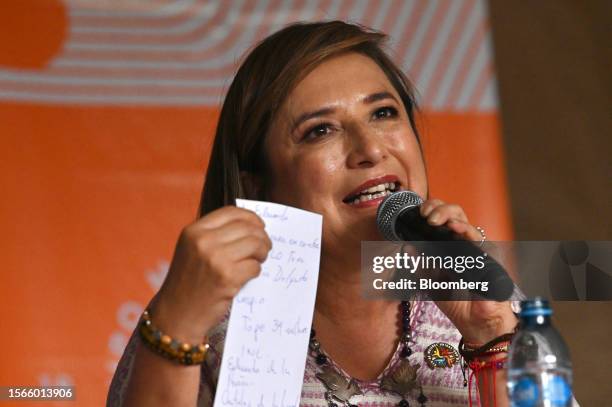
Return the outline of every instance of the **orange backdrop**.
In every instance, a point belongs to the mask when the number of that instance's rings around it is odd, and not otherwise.
[[[138,3],[93,8],[90,1],[29,0],[3,3],[0,18],[0,201],[1,243],[5,260],[0,273],[0,355],[0,386],[20,385],[75,384],[78,406],[103,405],[112,372],[143,307],[163,281],[180,228],[194,220],[221,98],[239,57],[249,45],[288,22],[300,19],[338,18],[361,22],[381,29],[392,36],[391,52],[420,88],[424,113],[420,120],[433,196],[463,204],[473,223],[485,226],[491,240],[511,238],[490,41],[484,4],[479,0],[439,1],[323,1],[315,5],[301,1],[153,1],[144,8]]]

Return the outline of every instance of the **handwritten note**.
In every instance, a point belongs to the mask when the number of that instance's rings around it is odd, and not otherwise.
[[[238,199],[237,206],[251,210],[258,214],[264,221],[273,246],[259,276],[248,282],[233,300],[214,406],[277,407],[295,407],[299,405],[317,285],[320,256],[322,216],[310,212],[273,203]]]

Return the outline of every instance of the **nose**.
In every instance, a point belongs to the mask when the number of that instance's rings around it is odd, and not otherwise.
[[[380,133],[363,125],[357,124],[348,129],[348,138],[347,136],[348,149],[347,164],[349,168],[370,168],[385,160],[387,156],[387,152],[383,137]]]

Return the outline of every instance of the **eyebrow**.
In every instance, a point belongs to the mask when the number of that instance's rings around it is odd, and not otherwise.
[[[302,123],[308,120],[319,116],[323,116],[335,112],[337,108],[331,107],[327,107],[313,111],[304,113],[297,118],[294,122],[292,126],[291,132],[294,132],[297,127]],[[397,103],[399,103],[394,95],[386,91],[382,91],[371,94],[367,96],[362,99],[362,103],[367,104],[371,104],[381,100],[390,99],[394,100]]]
[[[385,91],[381,91],[383,92],[379,92],[371,94],[367,96],[363,99],[363,103],[367,104],[371,104],[378,101],[387,99],[391,99],[398,103],[399,103],[394,95],[389,92]]]

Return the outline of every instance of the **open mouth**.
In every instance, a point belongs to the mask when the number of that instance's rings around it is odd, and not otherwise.
[[[357,193],[353,193],[345,198],[343,201],[344,202],[351,205],[356,205],[367,202],[372,201],[378,200],[387,196],[399,189],[399,181],[395,181],[391,182],[381,182],[363,189]]]

